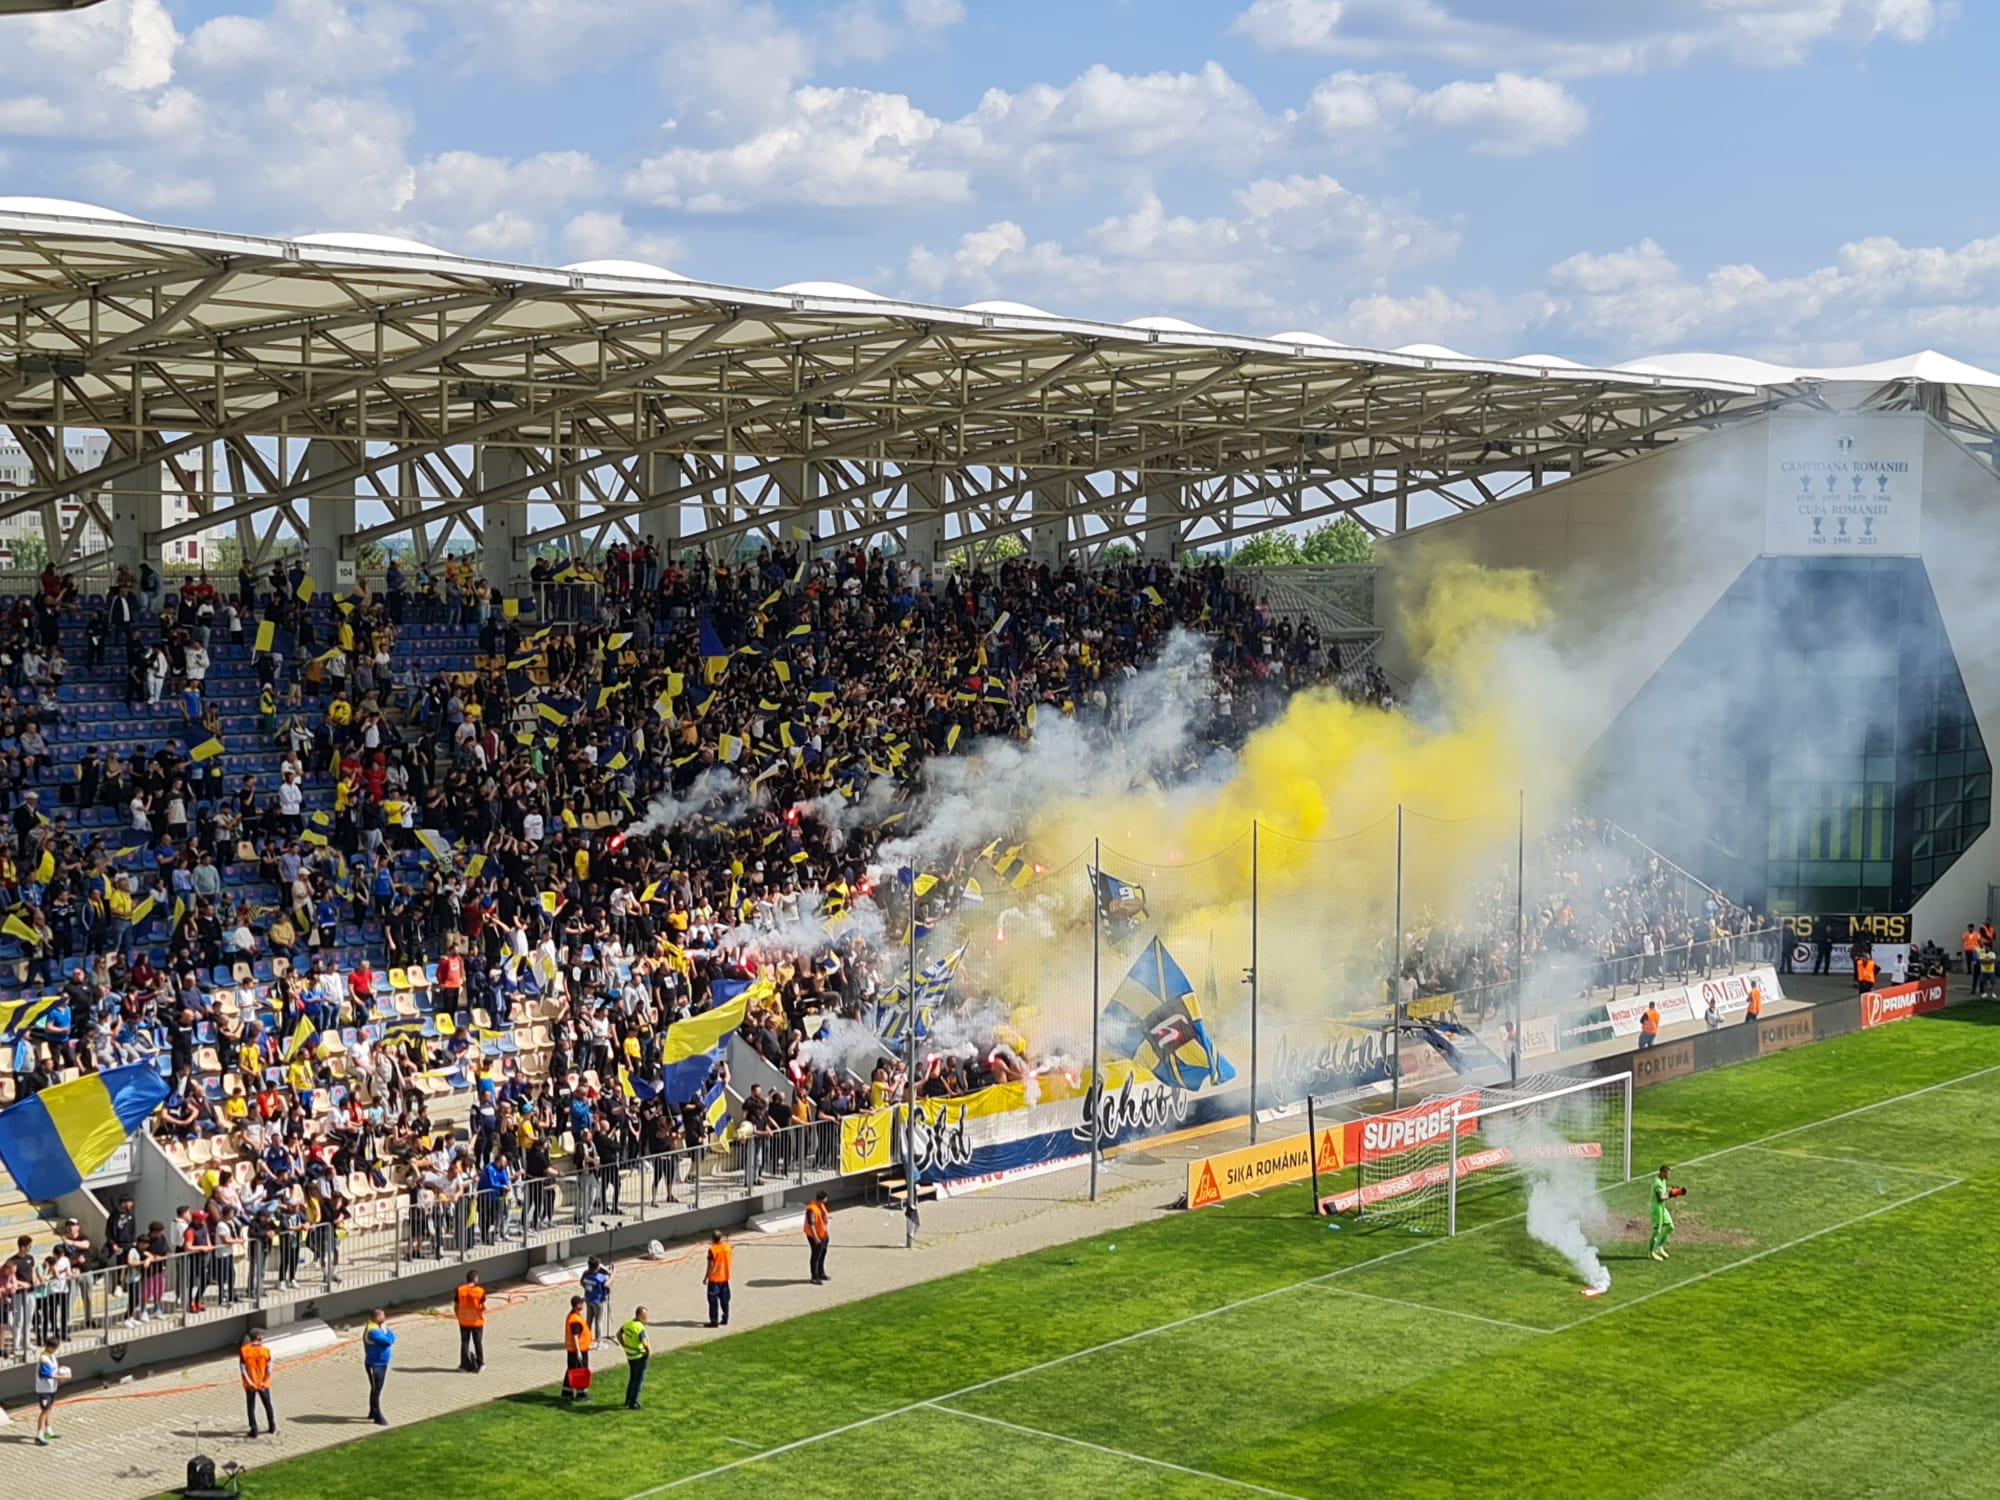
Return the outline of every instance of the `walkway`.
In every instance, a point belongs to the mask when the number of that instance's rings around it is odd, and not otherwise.
[[[179,1367],[147,1370],[118,1385],[84,1387],[57,1408],[60,1443],[41,1450],[32,1444],[33,1407],[16,1403],[0,1433],[0,1491],[28,1494],[60,1473],[64,1493],[91,1494],[95,1500],[135,1500],[181,1485],[187,1458],[198,1451],[251,1466],[369,1435],[358,1349],[359,1324],[339,1326],[340,1346],[277,1364],[273,1381],[281,1436],[247,1441],[233,1352]],[[735,1331],[753,1328],[1158,1217],[1184,1192],[1186,1160],[1243,1141],[1241,1134],[1221,1133],[1175,1144],[1148,1142],[1122,1159],[1104,1163],[1100,1201],[1087,1201],[1087,1168],[1074,1168],[974,1195],[925,1204],[918,1247],[906,1252],[900,1212],[857,1205],[834,1211],[829,1286],[813,1287],[806,1278],[806,1251],[800,1232],[736,1236]],[[443,1415],[516,1392],[557,1385],[561,1373],[560,1326],[573,1286],[492,1288],[487,1333],[487,1368],[478,1378],[457,1372],[457,1330],[444,1305],[391,1314],[399,1339],[385,1406],[398,1425]],[[614,1311],[648,1306],[655,1353],[718,1337],[705,1328],[699,1243],[668,1245],[671,1260],[615,1262]]]

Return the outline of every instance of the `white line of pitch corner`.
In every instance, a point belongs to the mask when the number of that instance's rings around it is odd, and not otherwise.
[[[1585,1315],[1550,1331],[1560,1333],[1637,1306],[1654,1298],[1716,1278],[1773,1256],[1910,1205],[1963,1184],[1964,1178],[1953,1178],[1904,1198],[1749,1255],[1709,1272],[1648,1291],[1636,1297]]]
[[[1860,1106],[1820,1119],[1772,1133],[1754,1140],[1686,1159],[1687,1164],[1709,1161],[1735,1151],[1765,1148],[1772,1142],[1837,1123],[1989,1076],[2000,1073],[2000,1064],[1980,1069],[1899,1095]]]
[[[1017,1434],[1076,1446],[1109,1456],[1158,1468],[1282,1500],[1304,1500],[1295,1494],[1243,1480],[1100,1444],[1071,1436],[1020,1424],[981,1413],[966,1411],[932,1401],[921,1404],[928,1409],[1001,1428]]]
[[[1495,1327],[1538,1335],[1546,1335],[1554,1331],[1543,1327],[1488,1316],[1433,1304],[1423,1303],[1357,1291],[1347,1287],[1316,1282],[1313,1289],[1328,1293],[1407,1309],[1412,1311],[1442,1315],[1480,1323]]]
[[[1836,1156],[1775,1147],[1758,1146],[1749,1148],[1759,1153],[1783,1157],[1789,1159],[1810,1161],[1927,1177],[1935,1181],[1941,1181],[1952,1175],[1947,1173],[1877,1161],[1863,1157]]]
[[[864,1417],[810,1436],[774,1446],[743,1458],[674,1479],[625,1496],[623,1500],[643,1500],[911,1413],[938,1402],[946,1402],[1140,1340],[1168,1332],[1407,1255],[1451,1242],[1447,1237],[1438,1237],[1308,1278],[1046,1360],[994,1378]],[[1684,1160],[1684,1165],[1714,1160],[1733,1151],[1749,1149],[2000,1072],[1999,1064],[1767,1135],[1756,1140]],[[1523,1213],[1485,1222],[1459,1235],[1459,1239],[1521,1220]],[[1620,1308],[1636,1305],[1636,1300],[1619,1304]]]

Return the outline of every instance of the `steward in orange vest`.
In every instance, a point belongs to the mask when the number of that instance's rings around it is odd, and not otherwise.
[[[487,1292],[481,1283],[477,1270],[467,1272],[464,1283],[455,1291],[455,1313],[461,1336],[461,1371],[478,1374],[484,1367],[483,1338]]]
[[[826,1273],[826,1261],[830,1236],[828,1196],[822,1189],[806,1207],[804,1231],[809,1244],[810,1278],[814,1284],[823,1284],[829,1279]]]

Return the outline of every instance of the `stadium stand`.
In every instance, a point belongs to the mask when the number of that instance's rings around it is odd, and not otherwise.
[[[151,1203],[111,1213],[97,1242],[17,1197],[0,1197],[0,1231],[35,1237],[35,1275],[0,1270],[12,1358],[43,1328],[77,1340],[199,1316],[308,1285],[388,1279],[492,1243],[535,1243],[599,1216],[639,1215],[838,1171],[840,1118],[903,1094],[902,1065],[887,1045],[873,1064],[820,1065],[806,1043],[835,1014],[877,1025],[895,976],[844,919],[868,892],[873,850],[904,819],[920,766],[972,737],[1026,735],[1045,711],[1108,737],[1135,711],[1117,692],[1183,630],[1210,655],[1216,689],[1202,745],[1236,744],[1300,688],[1323,684],[1376,704],[1392,691],[1379,671],[1256,601],[1220,566],[1121,565],[1096,574],[1017,562],[928,581],[895,559],[853,550],[816,560],[785,546],[747,560],[667,562],[648,549],[614,549],[595,575],[538,563],[530,600],[497,600],[460,565],[389,570],[379,588],[317,598],[297,565],[218,589],[196,577],[163,594],[150,573],[86,600],[51,572],[33,598],[0,601],[0,778],[12,839],[0,855],[0,1099],[19,1099],[88,1070],[151,1061],[172,1084],[152,1135],[191,1187],[177,1213]],[[1735,916],[1696,912],[1663,874],[1582,822],[1544,846],[1551,867],[1606,887],[1616,919],[1586,929],[1560,900],[1538,911],[1534,952],[1612,958]],[[1434,937],[1411,960],[1425,993],[1504,980],[1512,916]],[[1013,1045],[929,1064],[919,1091],[955,1094],[1036,1066]],[[741,1024],[681,1056],[669,1030],[741,1006]],[[970,851],[917,908],[917,921],[955,897]],[[912,920],[894,889],[873,892],[890,932]]]

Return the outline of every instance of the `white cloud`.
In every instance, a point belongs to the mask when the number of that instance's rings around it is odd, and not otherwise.
[[[1419,58],[1467,69],[1531,69],[1564,76],[1632,72],[1684,63],[1703,54],[1751,66],[1796,66],[1824,44],[1863,46],[1882,40],[1914,45],[1941,31],[1952,8],[1948,0],[1594,0],[1588,4],[1550,4],[1545,0],[1255,0],[1236,17],[1235,30],[1263,49],[1283,53],[1311,53],[1367,60]]]
[[[699,213],[731,213],[759,203],[780,202],[839,208],[864,208],[913,203],[959,201],[970,195],[964,171],[924,163],[923,152],[937,136],[941,125],[902,96],[860,89],[807,87],[794,91],[788,116],[776,125],[718,149],[676,148],[644,160],[626,179],[626,190],[633,196],[664,206]]]
[[[1799,363],[1834,363],[1859,357],[1883,358],[1942,343],[1962,358],[1991,362],[2000,356],[2000,237],[1972,240],[1954,249],[1905,246],[1894,239],[1879,237],[1843,244],[1828,263],[1788,276],[1772,276],[1753,264],[1726,264],[1692,277],[1650,240],[1612,253],[1574,255],[1551,269],[1549,281],[1558,323],[1573,338],[1590,342],[1606,359],[1688,349],[1717,350]]]
[[[1587,110],[1557,82],[1502,72],[1489,82],[1455,81],[1421,97],[1413,107],[1413,116],[1440,128],[1474,132],[1473,151],[1498,155],[1525,155],[1537,150],[1565,145],[1583,132],[1588,120]]]
[[[1022,183],[1037,194],[1070,190],[1105,177],[1131,178],[1132,170],[1199,163],[1239,170],[1270,155],[1288,129],[1222,68],[1212,63],[1193,72],[1126,75],[1098,64],[1065,86],[1035,85],[1016,92],[989,90],[971,112],[953,121],[939,120],[900,95],[855,88],[800,87],[792,92],[780,117],[746,135],[715,145],[679,145],[645,159],[627,179],[628,192],[651,203],[702,213],[738,212],[769,203],[858,208],[963,201],[972,195],[974,178]]]
[[[1234,195],[1235,213],[1205,217],[1170,214],[1155,194],[1142,193],[1130,212],[1105,218],[1083,232],[1074,244],[1031,239],[1018,223],[1003,220],[962,236],[948,252],[919,248],[908,258],[906,278],[922,296],[951,298],[1006,297],[1070,312],[1117,317],[1195,311],[1236,329],[1258,322],[1293,324],[1325,319],[1313,301],[1299,302],[1297,289],[1327,280],[1373,282],[1395,268],[1449,255],[1457,236],[1400,207],[1354,194],[1326,175],[1254,180]]]
[[[941,30],[960,24],[966,19],[966,10],[961,0],[903,0],[903,13],[906,23],[921,30],[933,31]]]
[[[1588,123],[1588,110],[1558,82],[1503,71],[1488,81],[1458,80],[1424,93],[1399,74],[1342,71],[1318,84],[1299,117],[1306,129],[1348,150],[1374,148],[1398,137],[1407,127],[1463,132],[1471,137],[1471,149],[1482,154],[1521,155],[1565,145],[1581,134]]]
[[[255,182],[288,205],[293,216],[311,214],[311,227],[318,230],[378,230],[396,224],[415,196],[418,176],[405,151],[413,123],[405,113],[375,99],[323,94],[280,86],[267,90],[253,108],[240,149],[253,150]]]
[[[1030,178],[1053,173],[1069,179],[1098,174],[1106,162],[1142,162],[1149,166],[1177,166],[1196,161],[1242,169],[1265,157],[1280,138],[1283,123],[1269,116],[1254,96],[1221,67],[1211,61],[1192,72],[1127,75],[1097,63],[1063,87],[1037,83],[1015,93],[991,88],[973,111],[954,123],[942,141],[947,150],[963,158],[1005,168]]]
[[[281,69],[290,80],[351,81],[401,69],[409,64],[408,41],[417,24],[415,14],[402,7],[376,7],[357,12],[336,0],[279,0],[267,18],[229,13],[205,22],[193,32],[186,43],[186,59],[191,70],[217,76]]]
[[[564,226],[559,238],[565,262],[613,259],[631,260],[677,271],[686,254],[686,244],[674,237],[633,232],[626,224],[622,214],[601,210],[587,210],[576,215]]]

